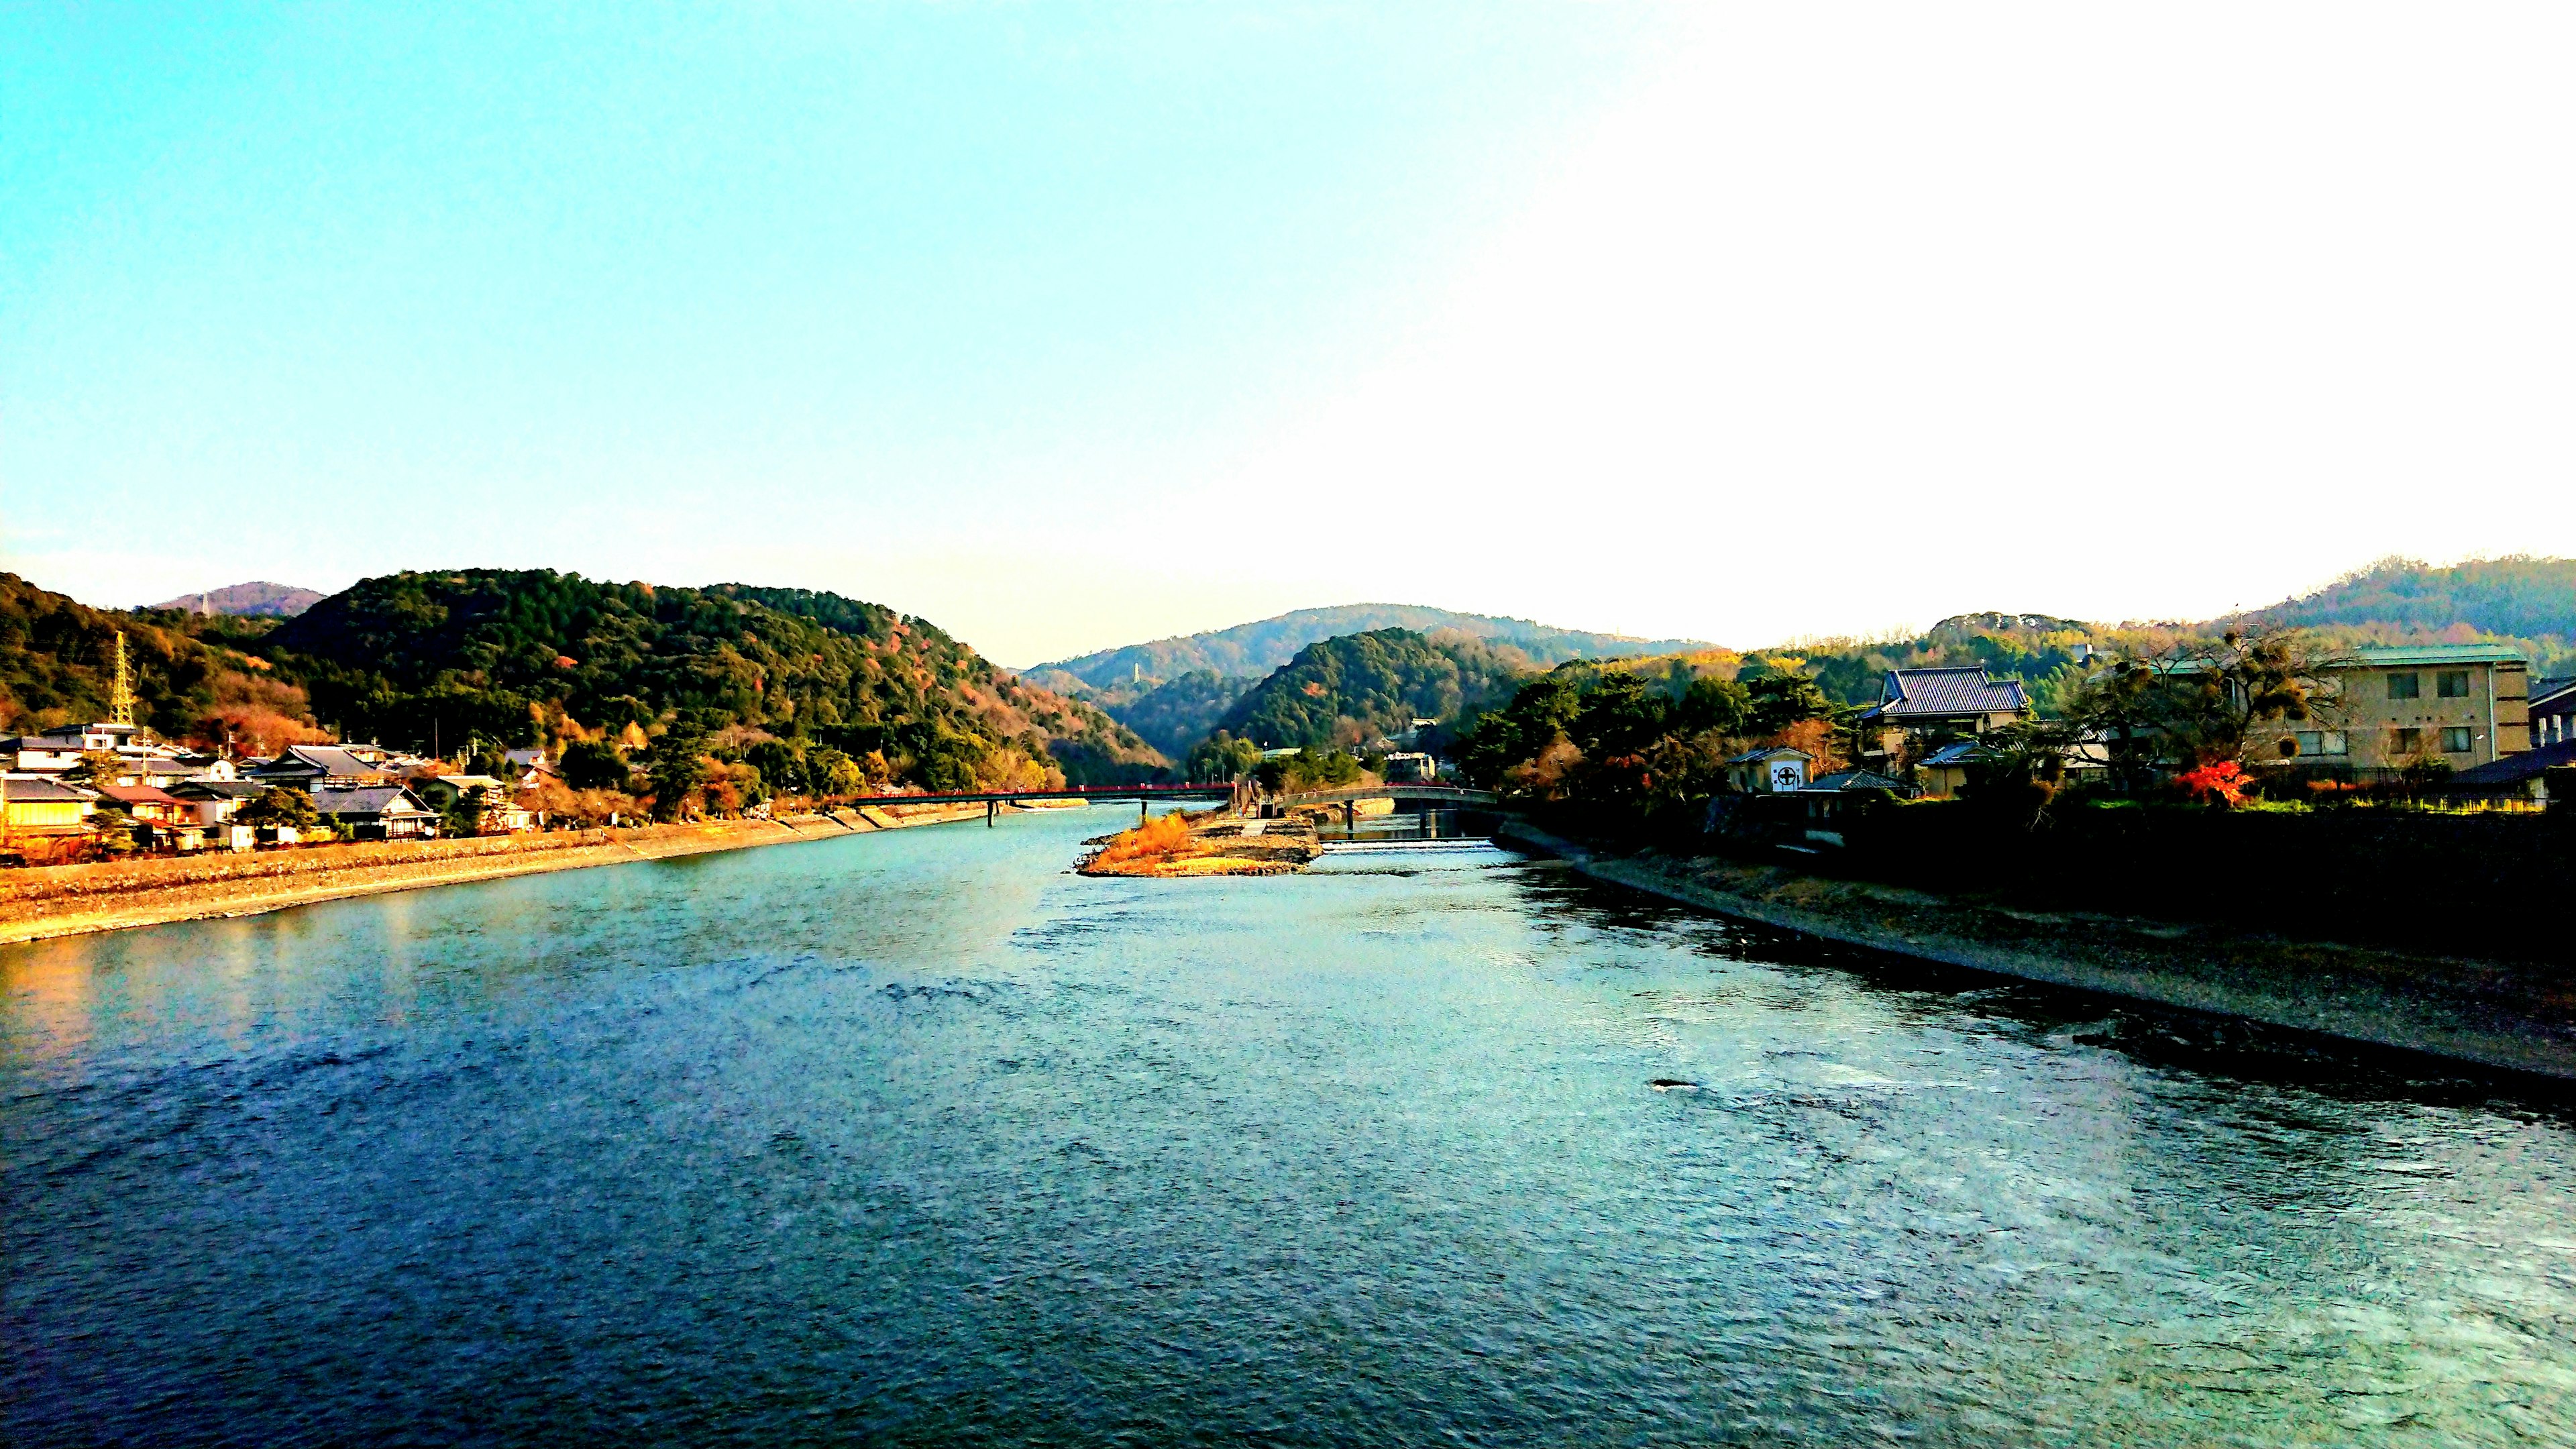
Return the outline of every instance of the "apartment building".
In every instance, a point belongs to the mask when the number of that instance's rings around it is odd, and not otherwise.
[[[2283,752],[2301,764],[2364,778],[2401,769],[2413,761],[2432,757],[2464,771],[2531,748],[2529,667],[2526,659],[2510,648],[2486,645],[2361,647],[2332,672],[2340,694],[2322,718],[2282,728]]]

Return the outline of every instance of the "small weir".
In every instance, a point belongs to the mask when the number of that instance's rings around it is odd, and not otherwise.
[[[1433,809],[1380,815],[1352,815],[1330,820],[1317,828],[1317,838],[1326,851],[1431,844],[1453,844],[1463,841],[1491,839],[1501,818],[1489,811],[1458,809]]]

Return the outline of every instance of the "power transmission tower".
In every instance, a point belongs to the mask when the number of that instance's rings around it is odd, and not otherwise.
[[[125,635],[119,630],[115,636],[116,643],[114,676],[112,689],[110,719],[112,723],[130,726],[134,723],[132,685],[128,661]]]

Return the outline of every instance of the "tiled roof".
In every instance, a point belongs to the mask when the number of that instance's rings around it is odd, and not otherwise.
[[[1938,717],[2026,711],[2029,704],[2019,679],[1995,679],[1982,667],[1948,668],[1888,671],[1883,682],[1881,702],[1865,713],[1863,717]]]
[[[253,767],[253,772],[284,771],[299,765],[321,771],[326,778],[351,778],[385,773],[383,768],[336,746],[295,745],[264,765]]]
[[[257,797],[271,787],[260,782],[247,780],[187,780],[170,787],[171,794],[180,799],[248,799]]]
[[[66,737],[55,735],[21,735],[0,741],[0,748],[44,752],[60,752],[77,753],[82,750],[82,742],[78,736]]]
[[[53,778],[10,774],[4,782],[7,799],[16,802],[87,800],[97,798],[94,792],[65,784]]]
[[[318,789],[312,795],[316,810],[325,815],[376,815],[400,813],[430,814],[401,786],[386,785]]]
[[[1946,766],[1963,764],[1971,760],[1988,756],[1994,753],[1980,741],[1964,740],[1942,746],[1919,762],[1923,766]]]
[[[1733,757],[1723,763],[1727,765],[1748,764],[1778,758],[1794,758],[1809,760],[1813,758],[1806,752],[1783,746],[1750,750]]]
[[[1818,778],[1804,788],[1809,791],[1835,792],[1840,791],[1885,790],[1901,793],[1905,788],[1898,780],[1867,770],[1850,770],[1831,773]]]
[[[95,787],[100,794],[124,804],[180,804],[176,798],[158,787],[144,786],[105,785]]]
[[[2576,677],[2536,679],[2531,684],[2529,694],[2531,706],[2535,709],[2547,709],[2551,712],[2564,712],[2576,707]]]

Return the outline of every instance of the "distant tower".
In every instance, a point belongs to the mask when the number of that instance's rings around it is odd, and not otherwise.
[[[111,699],[110,722],[129,726],[133,725],[133,699],[125,636],[120,630],[115,636],[116,644],[114,676]]]

